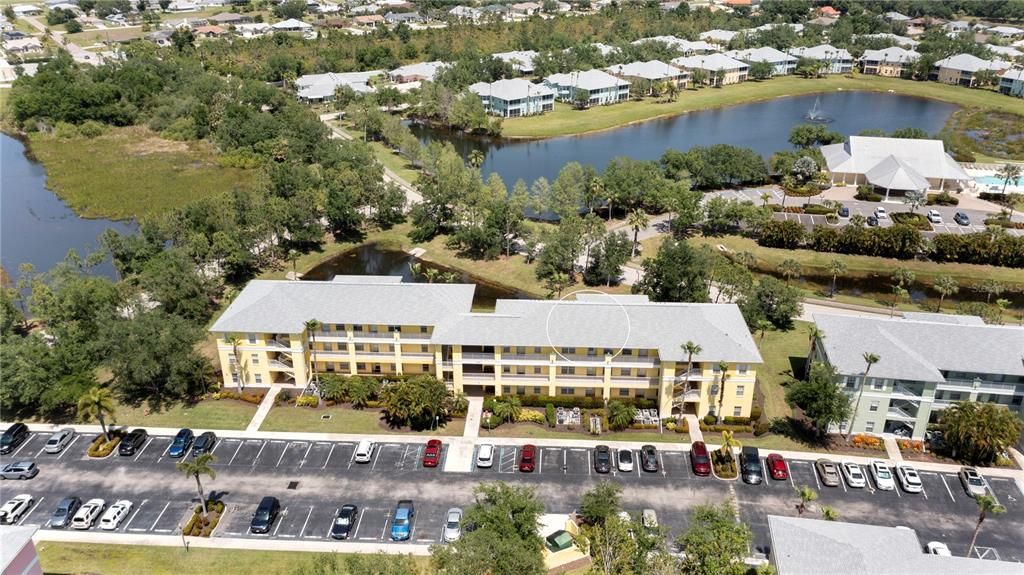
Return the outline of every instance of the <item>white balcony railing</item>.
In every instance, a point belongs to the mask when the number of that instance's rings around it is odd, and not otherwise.
[[[273,359],[268,361],[268,365],[271,370],[294,370],[294,366],[290,363]]]
[[[291,341],[285,340],[271,339],[266,342],[267,347],[278,349],[291,349],[290,342]]]
[[[894,418],[904,420],[916,420],[916,416],[912,414],[904,409],[896,406],[890,406],[886,415],[890,418]]]
[[[376,332],[358,331],[353,334],[354,338],[379,339],[394,339],[394,334],[391,332]]]
[[[472,352],[463,352],[462,355],[463,360],[470,359],[494,360],[495,358],[494,353]]]

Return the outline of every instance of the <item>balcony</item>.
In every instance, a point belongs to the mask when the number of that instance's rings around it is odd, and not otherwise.
[[[684,370],[677,374],[675,378],[675,382],[682,382],[694,379],[699,379],[703,376],[703,371],[699,368],[694,368],[688,372]]]
[[[674,401],[691,402],[699,402],[701,398],[701,394],[699,389],[691,389],[677,394],[673,396]]]
[[[501,378],[503,383],[511,384],[515,384],[518,382],[535,384],[538,383],[548,383],[549,379],[546,375],[528,374],[502,373]]]
[[[416,358],[433,359],[435,354],[428,352],[422,352],[402,351],[401,354],[403,358]]]
[[[275,349],[279,349],[290,350],[291,348],[290,340],[274,339],[267,340],[266,345],[267,347]]]
[[[892,398],[918,402],[922,399],[922,394],[915,391],[901,383],[895,383],[891,395]]]
[[[376,332],[358,331],[353,333],[353,337],[359,339],[359,338],[370,339],[394,339],[394,334],[391,332]]]
[[[982,393],[1012,395],[1016,392],[1017,384],[984,381],[986,380],[972,380],[950,379],[938,384],[936,389],[943,390],[966,391],[975,391]]]
[[[890,419],[895,419],[903,421],[916,421],[916,414],[913,414],[903,407],[895,405],[890,405],[886,416]]]
[[[612,386],[625,387],[641,387],[645,388],[652,385],[652,379],[647,377],[628,377],[614,376],[610,378]]]
[[[633,356],[635,355],[625,356],[620,354],[612,358],[612,363],[623,363],[638,364],[646,366],[656,366],[660,364],[660,360],[656,357],[646,356]]]
[[[400,334],[401,339],[408,340],[429,340],[432,334],[426,333],[412,333],[404,332]]]
[[[464,373],[463,376],[464,381],[469,382],[494,382],[495,378],[495,374],[491,373]]]
[[[494,361],[495,357],[493,353],[473,352],[463,352],[462,357],[463,361],[468,360],[485,360]]]
[[[294,366],[289,362],[281,361],[276,359],[272,359],[268,361],[268,365],[271,371],[290,371],[294,370]]]
[[[556,354],[555,358],[556,362],[565,363],[565,362],[578,363],[604,364],[605,360],[605,355],[564,354]]]
[[[546,363],[550,361],[550,354],[526,354],[502,353],[501,358],[502,361],[517,361],[540,362]]]

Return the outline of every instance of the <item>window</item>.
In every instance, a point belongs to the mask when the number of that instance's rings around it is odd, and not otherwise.
[[[366,363],[357,363],[357,371],[363,371],[366,369],[365,364]]]
[[[366,349],[365,348],[364,344],[360,343],[355,343],[354,346],[354,350],[358,352],[364,351]]]
[[[560,352],[564,355],[569,355],[573,354],[573,348],[566,347],[562,347]]]
[[[587,368],[586,370],[586,374],[588,377],[592,377],[596,376],[596,368]]]
[[[629,389],[627,388],[620,388],[619,391],[619,395],[624,397],[628,397],[629,395]]]
[[[615,352],[613,350],[606,348],[603,351],[604,355],[611,355]]]
[[[573,375],[574,373],[573,368],[571,367],[565,366],[561,366],[560,369],[560,374],[563,375]]]
[[[740,407],[734,407],[733,414],[734,417],[741,417],[742,413],[742,408]]]
[[[521,355],[525,355],[526,353],[526,348],[524,347],[517,347],[516,350],[516,354]]]
[[[380,350],[380,346],[373,343],[370,347],[370,351],[373,353],[379,353]]]
[[[594,388],[589,388],[589,387],[585,389],[585,396],[588,397],[594,397],[595,393],[594,392]]]
[[[255,374],[255,378],[254,380],[256,384],[262,384],[262,374],[257,374],[259,373]]]
[[[505,394],[509,394],[511,389],[510,386],[502,386],[502,393]]]
[[[574,395],[574,388],[568,387],[561,387],[558,392],[562,395],[566,395],[570,396]]]
[[[332,351],[333,346],[331,342],[324,342],[323,345],[323,350],[326,351]]]
[[[430,370],[430,364],[421,364],[421,370],[424,372],[429,372]]]
[[[353,324],[353,331],[358,332],[362,331],[362,326],[358,324]]]
[[[644,398],[645,396],[645,391],[640,389],[637,389],[635,393],[635,397],[638,398]]]
[[[852,389],[856,387],[856,379],[848,376],[844,376],[843,381],[844,387],[849,388],[847,389]]]
[[[879,408],[879,401],[871,401],[869,407],[869,412],[877,412]]]
[[[647,370],[645,369],[638,369],[637,372],[637,377],[642,378],[648,377],[647,376]]]
[[[871,386],[873,390],[879,390],[883,389],[884,384],[884,380],[879,379],[875,378],[870,378]]]
[[[420,326],[420,333],[428,333],[428,326]]]
[[[516,394],[519,395],[525,395],[526,391],[525,390],[525,386],[517,386],[516,390]]]
[[[344,332],[345,330],[344,325],[342,324],[336,324],[335,327],[335,331],[340,332]]]
[[[256,353],[252,353],[251,356],[251,363],[258,365],[259,363],[259,355]]]
[[[237,373],[233,373],[231,374],[232,378],[232,382],[237,385],[239,384],[239,374]]]
[[[420,352],[423,353],[429,353],[428,346],[429,345],[421,345],[420,348]]]
[[[737,385],[736,388],[736,397],[740,397],[744,396],[745,390],[745,386],[743,385]]]
[[[228,356],[229,360],[229,364],[233,365],[237,363],[237,359],[234,353],[229,353]]]
[[[644,349],[642,349],[638,351],[638,356],[642,358],[646,358],[649,354],[648,350]]]
[[[748,364],[738,364],[737,367],[737,371],[739,375],[746,375],[749,367]]]
[[[535,386],[531,389],[533,389],[532,393],[535,395],[540,395],[541,393],[541,387]]]
[[[251,345],[256,343],[256,334],[252,333],[248,333],[250,334],[247,334],[248,341]]]
[[[542,348],[540,347],[534,347],[534,353],[537,354],[541,354],[542,352]]]
[[[866,421],[865,430],[867,432],[874,432],[875,422],[871,421],[867,422]]]
[[[502,366],[502,373],[505,374],[511,374],[511,366]]]
[[[717,363],[712,366],[713,373],[717,374],[720,373],[720,364],[717,364]]]
[[[624,351],[623,349],[622,355],[627,356],[632,356],[633,352],[633,350],[629,349],[625,349]]]
[[[632,369],[630,368],[622,368],[621,371],[621,375],[626,376],[631,376],[632,374]]]
[[[331,372],[335,371],[335,367],[336,363],[332,362],[328,362],[326,365],[326,371]]]
[[[517,374],[520,375],[525,375],[525,367],[523,366],[517,366],[516,371]]]
[[[503,346],[502,349],[502,353],[505,354],[511,353],[511,347],[507,346]]]
[[[388,331],[392,333],[396,332],[400,332],[401,330],[400,326],[393,325],[389,325],[391,326],[388,326]]]
[[[542,374],[542,368],[539,366],[534,366],[533,369],[533,373],[536,374]]]

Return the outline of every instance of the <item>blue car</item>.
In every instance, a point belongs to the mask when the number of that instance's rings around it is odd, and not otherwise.
[[[400,500],[393,515],[391,530],[391,539],[395,541],[404,541],[410,539],[415,512],[412,500]]]
[[[185,456],[188,452],[194,440],[194,434],[192,430],[185,427],[178,432],[168,450],[168,456],[175,458],[180,458]]]

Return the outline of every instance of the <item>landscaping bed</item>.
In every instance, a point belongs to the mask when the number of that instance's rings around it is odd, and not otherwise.
[[[225,504],[221,501],[211,499],[206,502],[208,512],[205,517],[202,514],[202,505],[197,504],[190,519],[182,528],[182,534],[186,536],[201,537],[210,537],[217,526],[225,510]]]
[[[260,428],[261,431],[274,431],[320,433],[382,434],[405,434],[451,436],[462,436],[465,424],[465,417],[457,417],[447,422],[442,422],[437,430],[413,430],[407,427],[394,427],[388,424],[381,409],[370,407],[363,409],[355,409],[349,404],[332,404],[325,402],[321,407],[297,407],[292,403],[276,405],[270,411]]]
[[[906,225],[922,231],[932,231],[932,226],[931,224],[924,215],[918,213],[902,212],[896,212],[889,215],[894,223]]]
[[[736,458],[731,452],[718,449],[710,452],[713,470],[716,477],[729,480],[738,478],[738,468]]]
[[[87,451],[88,456],[92,458],[105,458],[112,454],[121,440],[125,436],[125,431],[121,430],[109,430],[107,434],[110,437],[108,442],[102,433],[95,438],[91,443]]]

